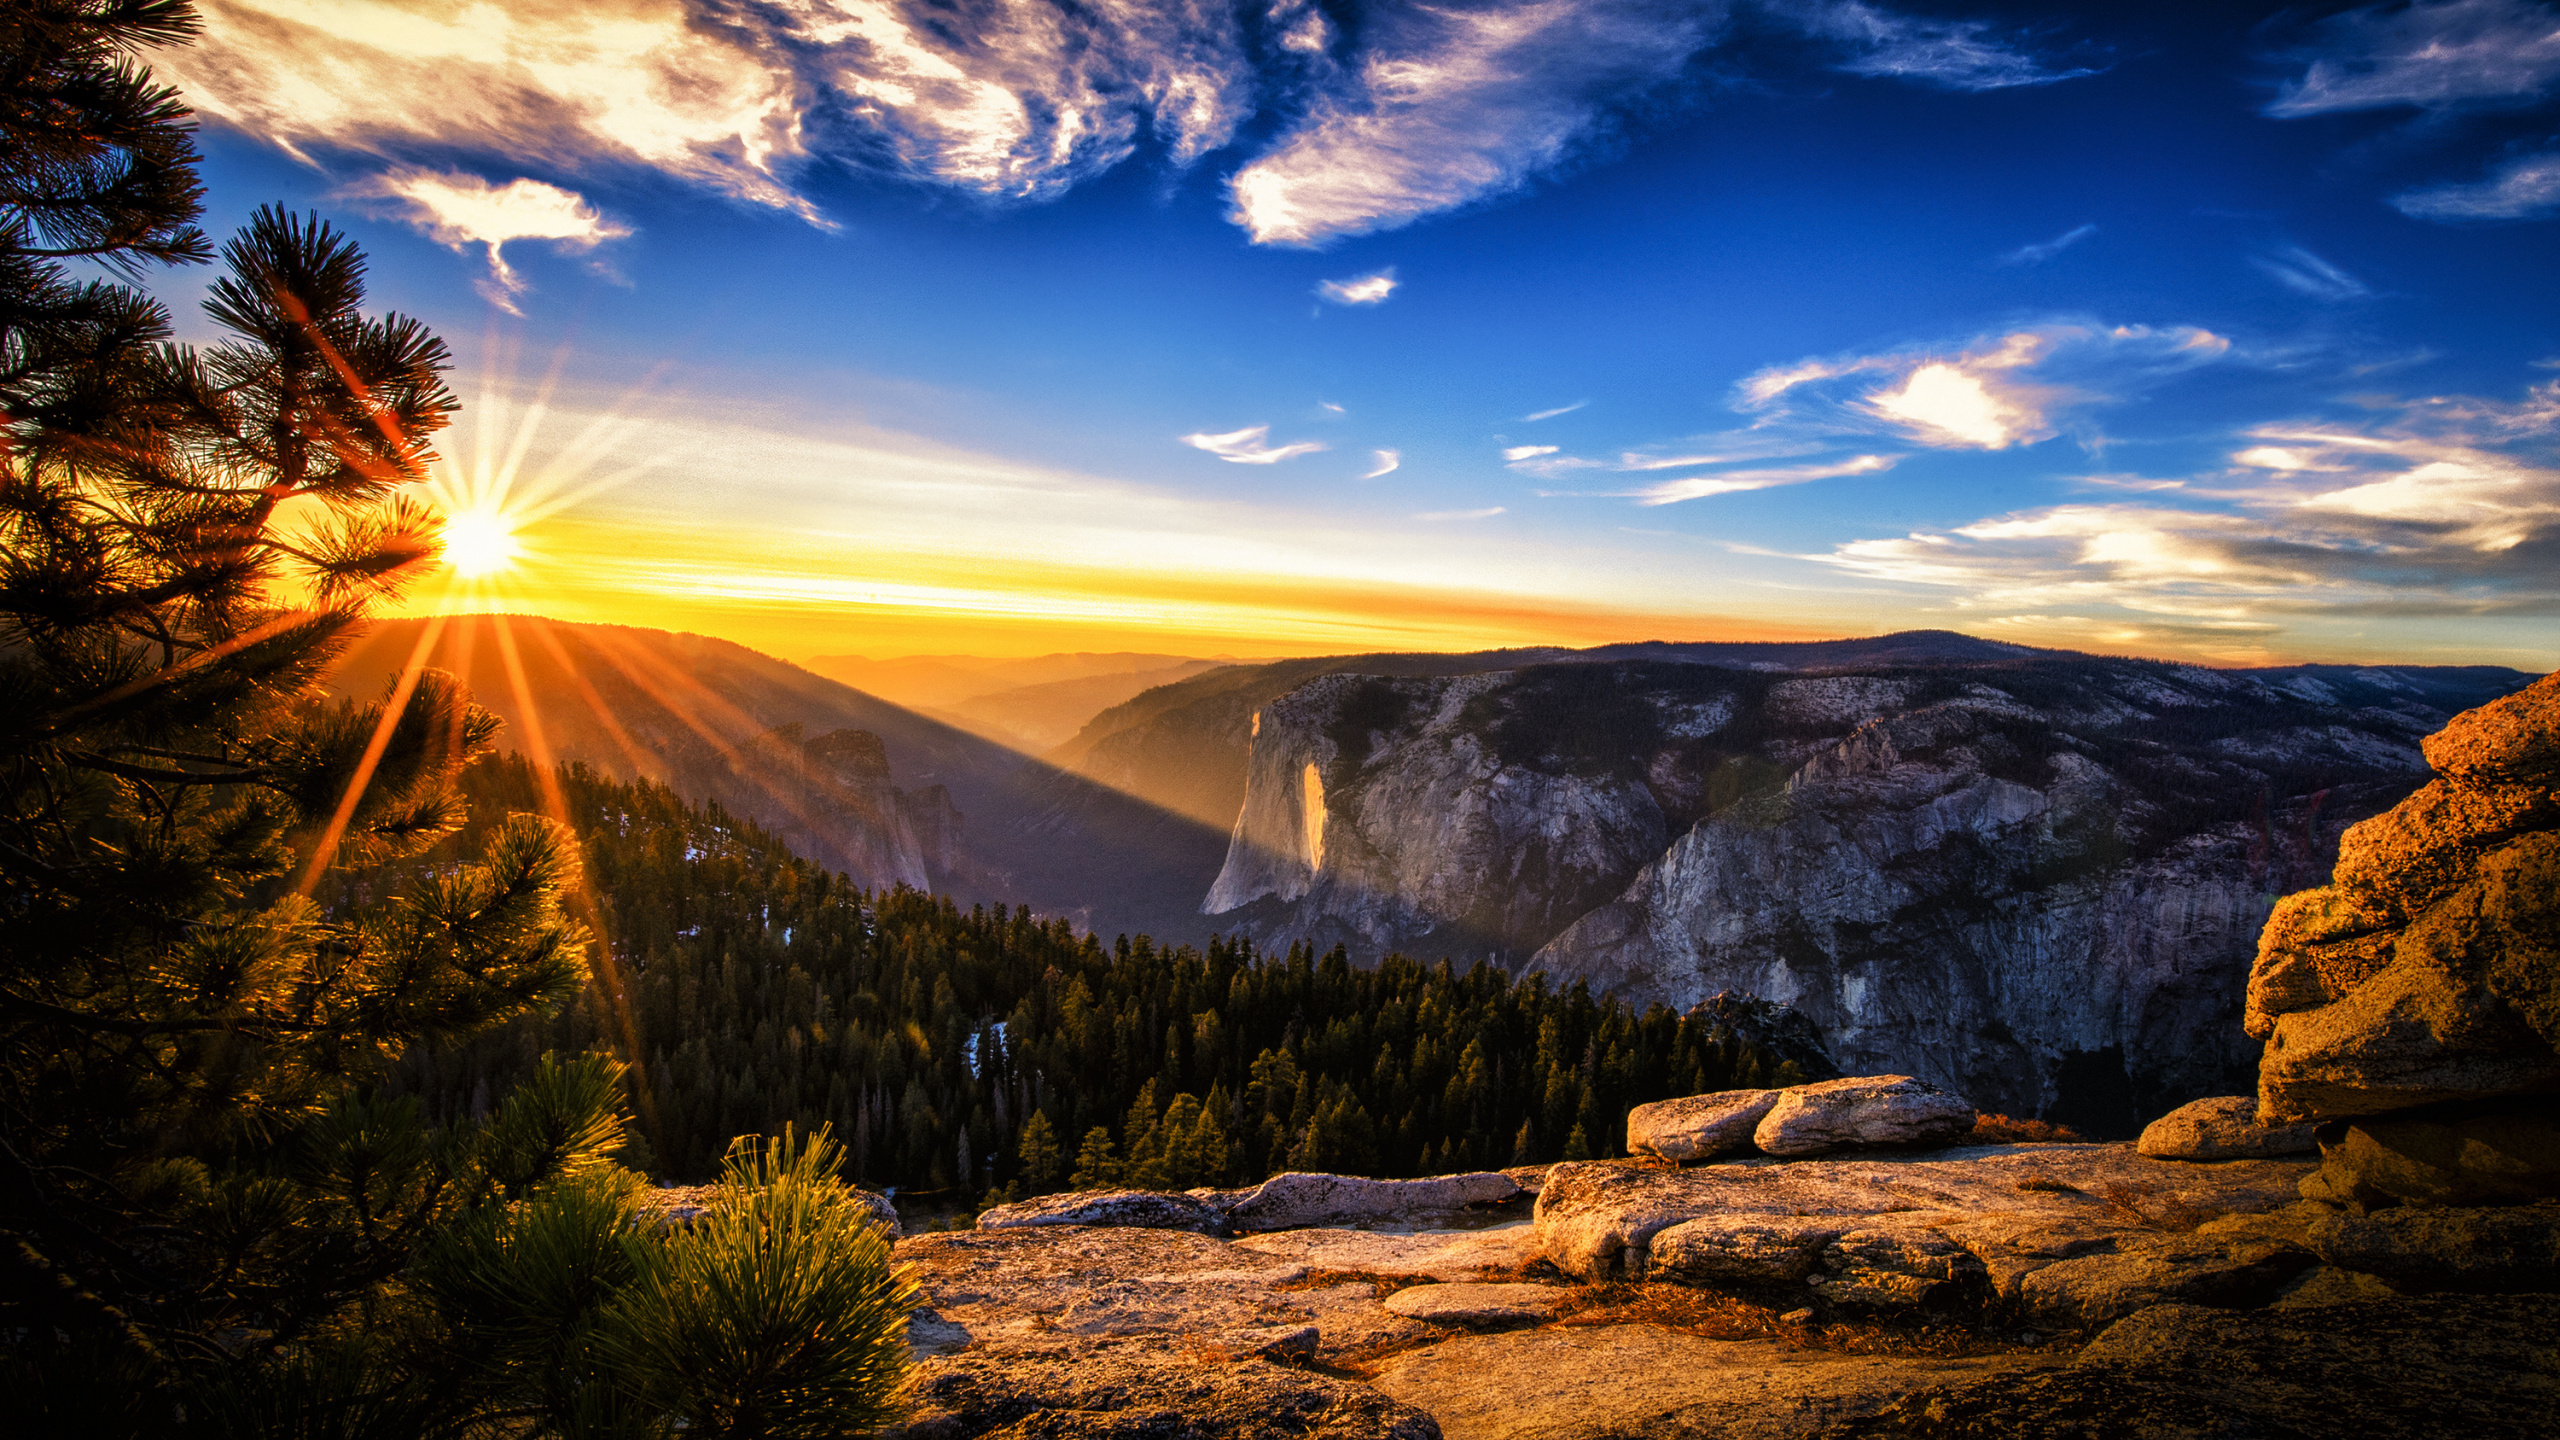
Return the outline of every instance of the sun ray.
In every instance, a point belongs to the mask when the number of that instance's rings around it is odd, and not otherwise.
[[[333,858],[386,750],[393,732],[415,690],[427,657],[445,626],[444,614],[430,616],[402,669],[347,788],[297,881],[295,894],[308,897]]]
[[[639,1105],[653,1145],[663,1151],[667,1141],[657,1113],[654,1088],[647,1081],[645,1049],[629,996],[629,977],[623,973],[582,855],[571,885],[572,899],[592,937],[591,966],[596,975],[599,1009],[619,1041],[622,1056],[631,1069],[631,1091]],[[521,660],[510,617],[503,614],[490,617],[501,662],[518,707],[524,738],[546,811],[564,830],[575,833],[575,825],[558,779],[556,766]]]

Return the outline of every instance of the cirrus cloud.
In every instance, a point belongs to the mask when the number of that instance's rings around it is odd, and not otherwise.
[[[2444,0],[2396,7],[2370,6],[2320,20],[2294,57],[2306,65],[2301,74],[2285,84],[2264,112],[2272,117],[2291,118],[2331,112],[2407,107],[2428,109],[2537,100],[2560,86],[2560,12],[2529,0]]]
[[[1182,443],[1207,452],[1232,463],[1253,464],[1272,464],[1302,455],[1326,450],[1329,446],[1319,441],[1302,441],[1275,447],[1267,444],[1269,425],[1259,425],[1221,434],[1196,433],[1180,437]]]
[[[1151,140],[1173,167],[1187,167],[1249,133],[1270,135],[1227,179],[1233,217],[1259,243],[1302,246],[1395,226],[1509,193],[1584,156],[1691,76],[1738,6],[1830,48],[1833,68],[1964,91],[2070,79],[1982,23],[1915,18],[1856,0],[1715,0],[1675,7],[1644,0],[1496,0],[1461,8],[1411,2],[1377,7],[1348,38],[1309,0],[1242,8],[1216,0],[563,0],[204,0],[201,43],[154,52],[152,63],[203,113],[313,160],[359,155],[410,166],[538,167],[563,176],[633,165],[820,221],[797,176],[820,160],[1004,203],[1046,201],[1126,161]]]

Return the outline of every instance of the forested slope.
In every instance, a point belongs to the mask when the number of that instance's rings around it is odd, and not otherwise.
[[[1465,973],[1395,957],[1367,970],[1303,948],[1265,956],[1243,941],[1163,948],[1140,936],[1108,943],[1018,909],[970,908],[912,891],[867,892],[794,855],[772,832],[652,783],[619,781],[574,764],[554,772],[560,801],[581,841],[593,917],[613,956],[605,975],[563,1013],[405,1060],[393,1082],[445,1118],[487,1106],[548,1050],[607,1049],[636,1062],[636,1101],[654,1172],[678,1178],[706,1175],[734,1135],[831,1124],[870,1184],[976,1194],[1063,1185],[1099,1126],[1111,1144],[1084,1154],[1088,1176],[1172,1186],[1251,1180],[1288,1167],[1403,1176],[1620,1151],[1627,1108],[1676,1094],[1799,1077],[1790,1065],[1659,1007],[1645,1011],[1479,966]],[[519,755],[486,759],[464,773],[473,816],[462,835],[400,868],[437,868],[511,810],[543,808],[541,775]],[[1054,1168],[1025,1173],[1020,1136],[1035,1116],[1060,1153]],[[373,870],[344,881],[344,899],[400,877]]]

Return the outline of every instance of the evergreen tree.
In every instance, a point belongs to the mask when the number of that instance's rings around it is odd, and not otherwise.
[[[1090,1190],[1118,1188],[1123,1182],[1125,1172],[1114,1141],[1107,1127],[1097,1125],[1089,1130],[1084,1138],[1069,1184],[1073,1190]]]
[[[315,683],[356,626],[436,553],[435,517],[406,496],[452,408],[443,345],[412,319],[365,314],[365,258],[325,223],[263,208],[227,247],[204,311],[225,339],[200,349],[170,345],[167,311],[133,285],[70,278],[75,257],[136,280],[149,264],[207,259],[184,109],[134,55],[195,32],[185,0],[18,0],[0,13],[0,989],[0,1384],[36,1432],[69,1434],[630,1433],[830,1433],[878,1422],[903,1370],[903,1290],[821,1146],[783,1147],[723,1191],[737,1230],[664,1238],[639,1222],[623,1133],[624,1066],[600,1056],[527,1055],[462,1118],[432,1121],[417,1097],[377,1083],[402,1057],[548,1011],[587,983],[586,934],[559,909],[575,845],[549,821],[500,812],[460,845],[460,771],[489,748],[496,722],[445,676],[411,672],[375,705],[323,704]],[[814,1346],[727,1363],[719,1337],[801,1316],[818,1304],[834,1328]],[[431,846],[440,858],[394,885],[351,885],[335,868],[396,866]],[[707,1291],[736,1304],[690,1328],[685,1304]],[[762,1300],[752,1282],[778,1275],[791,1292]]]
[[[1019,1133],[1017,1144],[1017,1156],[1021,1165],[1021,1174],[1031,1194],[1044,1193],[1057,1177],[1061,1156],[1054,1129],[1044,1113],[1034,1111]]]

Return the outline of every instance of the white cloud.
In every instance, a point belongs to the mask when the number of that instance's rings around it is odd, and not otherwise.
[[[2076,227],[2048,241],[2024,245],[1999,257],[1999,263],[2006,265],[2023,265],[2041,264],[2097,233],[2099,227],[2093,223],[2086,223]]]
[[[1850,73],[1912,80],[1950,90],[1979,91],[2049,84],[2096,73],[2088,69],[2053,70],[2033,56],[1998,39],[1989,22],[1927,19],[1884,11],[1858,0],[1773,4],[1774,12],[1794,17],[1809,35],[1841,43],[1852,51],[1837,67]]]
[[[1505,448],[1502,452],[1504,462],[1513,464],[1539,457],[1558,453],[1561,447],[1554,445],[1519,445]]]
[[[1587,399],[1565,405],[1538,411],[1519,418],[1522,423],[1532,423],[1556,417],[1585,408],[1590,403]]]
[[[1348,306],[1372,305],[1384,302],[1400,284],[1391,267],[1368,275],[1345,280],[1325,280],[1318,283],[1317,293],[1323,298],[1336,304]]]
[[[1232,218],[1261,243],[1304,245],[1390,227],[1512,190],[1570,158],[1610,105],[1631,100],[1673,78],[1722,20],[1721,5],[1683,13],[1628,0],[1528,0],[1477,9],[1418,8],[1372,16],[1364,53],[1339,83],[1321,92],[1272,149],[1231,180]]]
[[[1208,452],[1232,463],[1272,464],[1301,455],[1323,451],[1328,448],[1323,442],[1301,441],[1278,447],[1267,446],[1268,425],[1260,425],[1222,434],[1197,433],[1180,437],[1183,443]]]
[[[542,240],[579,252],[633,233],[626,227],[606,219],[577,193],[522,177],[499,187],[475,175],[399,168],[356,186],[352,192],[398,200],[407,220],[439,242],[459,251],[472,243],[485,246],[493,288],[484,293],[510,310],[525,284],[504,259],[503,246],[513,240]]]
[[[1230,178],[1234,217],[1258,242],[1301,245],[1397,225],[1514,190],[1606,141],[1619,117],[1655,105],[1721,31],[1733,0],[1492,0],[1462,8],[1418,3],[1366,13],[1349,39],[1309,0],[1246,9],[1215,0],[765,0],[471,0],[203,0],[204,38],[151,57],[201,112],[305,156],[364,154],[400,164],[502,164],[569,174],[633,164],[818,220],[796,178],[819,159],[1002,202],[1047,200],[1129,159],[1151,135],[1177,167],[1229,146],[1257,115],[1274,138]],[[1852,0],[1809,5],[1755,0],[1771,18],[1843,48],[1842,68],[1962,90],[2066,79],[1975,23],[1913,19]]]
[[[2560,381],[2507,405],[2456,397],[2416,399],[2368,428],[2289,424],[2254,428],[2231,471],[2195,477],[2183,503],[2072,504],[1994,517],[1944,531],[1853,541],[1818,559],[1860,576],[1956,592],[1956,608],[1981,612],[2073,610],[2240,631],[2270,629],[2284,616],[2323,612],[2379,615],[2560,614],[2560,470],[2550,465],[2551,443],[2560,436]]]
[[[2560,12],[2531,0],[2448,0],[2397,7],[2371,6],[2331,17],[2312,27],[2313,38],[2297,52],[2308,64],[2265,109],[2270,116],[2289,118],[2332,112],[2401,107],[2440,109],[2482,103],[2531,101],[2560,86]]]
[[[1801,361],[1756,372],[1737,386],[1736,408],[1766,416],[1761,425],[1780,434],[1872,430],[1880,424],[1917,443],[1942,448],[2000,449],[2051,437],[2067,413],[2121,399],[2163,378],[2224,359],[2232,348],[2226,338],[2198,327],[2105,326],[2079,321],[2056,321],[1977,340],[1970,344]]]
[[[2276,251],[2251,258],[2255,266],[2288,288],[2315,299],[2332,302],[2366,298],[2373,292],[2359,278],[2300,246],[2286,246]]]
[[[1632,492],[1612,492],[1632,496],[1641,505],[1656,506],[1724,494],[1746,492],[1845,476],[1873,473],[1891,468],[1894,458],[1869,454],[1834,463],[1772,468],[1736,470],[1667,481]]]
[[[2560,152],[2522,157],[2501,167],[2491,178],[2471,184],[2451,183],[2415,189],[2391,198],[2392,205],[2414,218],[2449,222],[2530,218],[2560,210]]]
[[[1507,513],[1507,507],[1495,506],[1481,509],[1427,512],[1414,515],[1413,519],[1425,521],[1463,521],[1489,518]]]
[[[598,0],[594,3],[449,6],[399,0],[201,0],[202,40],[153,52],[150,63],[199,111],[301,154],[322,146],[394,158],[448,147],[567,172],[598,161],[641,164],[738,197],[813,214],[775,172],[778,164],[803,154],[802,96],[794,77],[717,27],[694,26],[677,0]]]
[[[1393,449],[1378,449],[1373,451],[1374,463],[1373,468],[1359,477],[1364,480],[1376,479],[1393,472],[1399,468],[1401,459],[1400,451]]]

